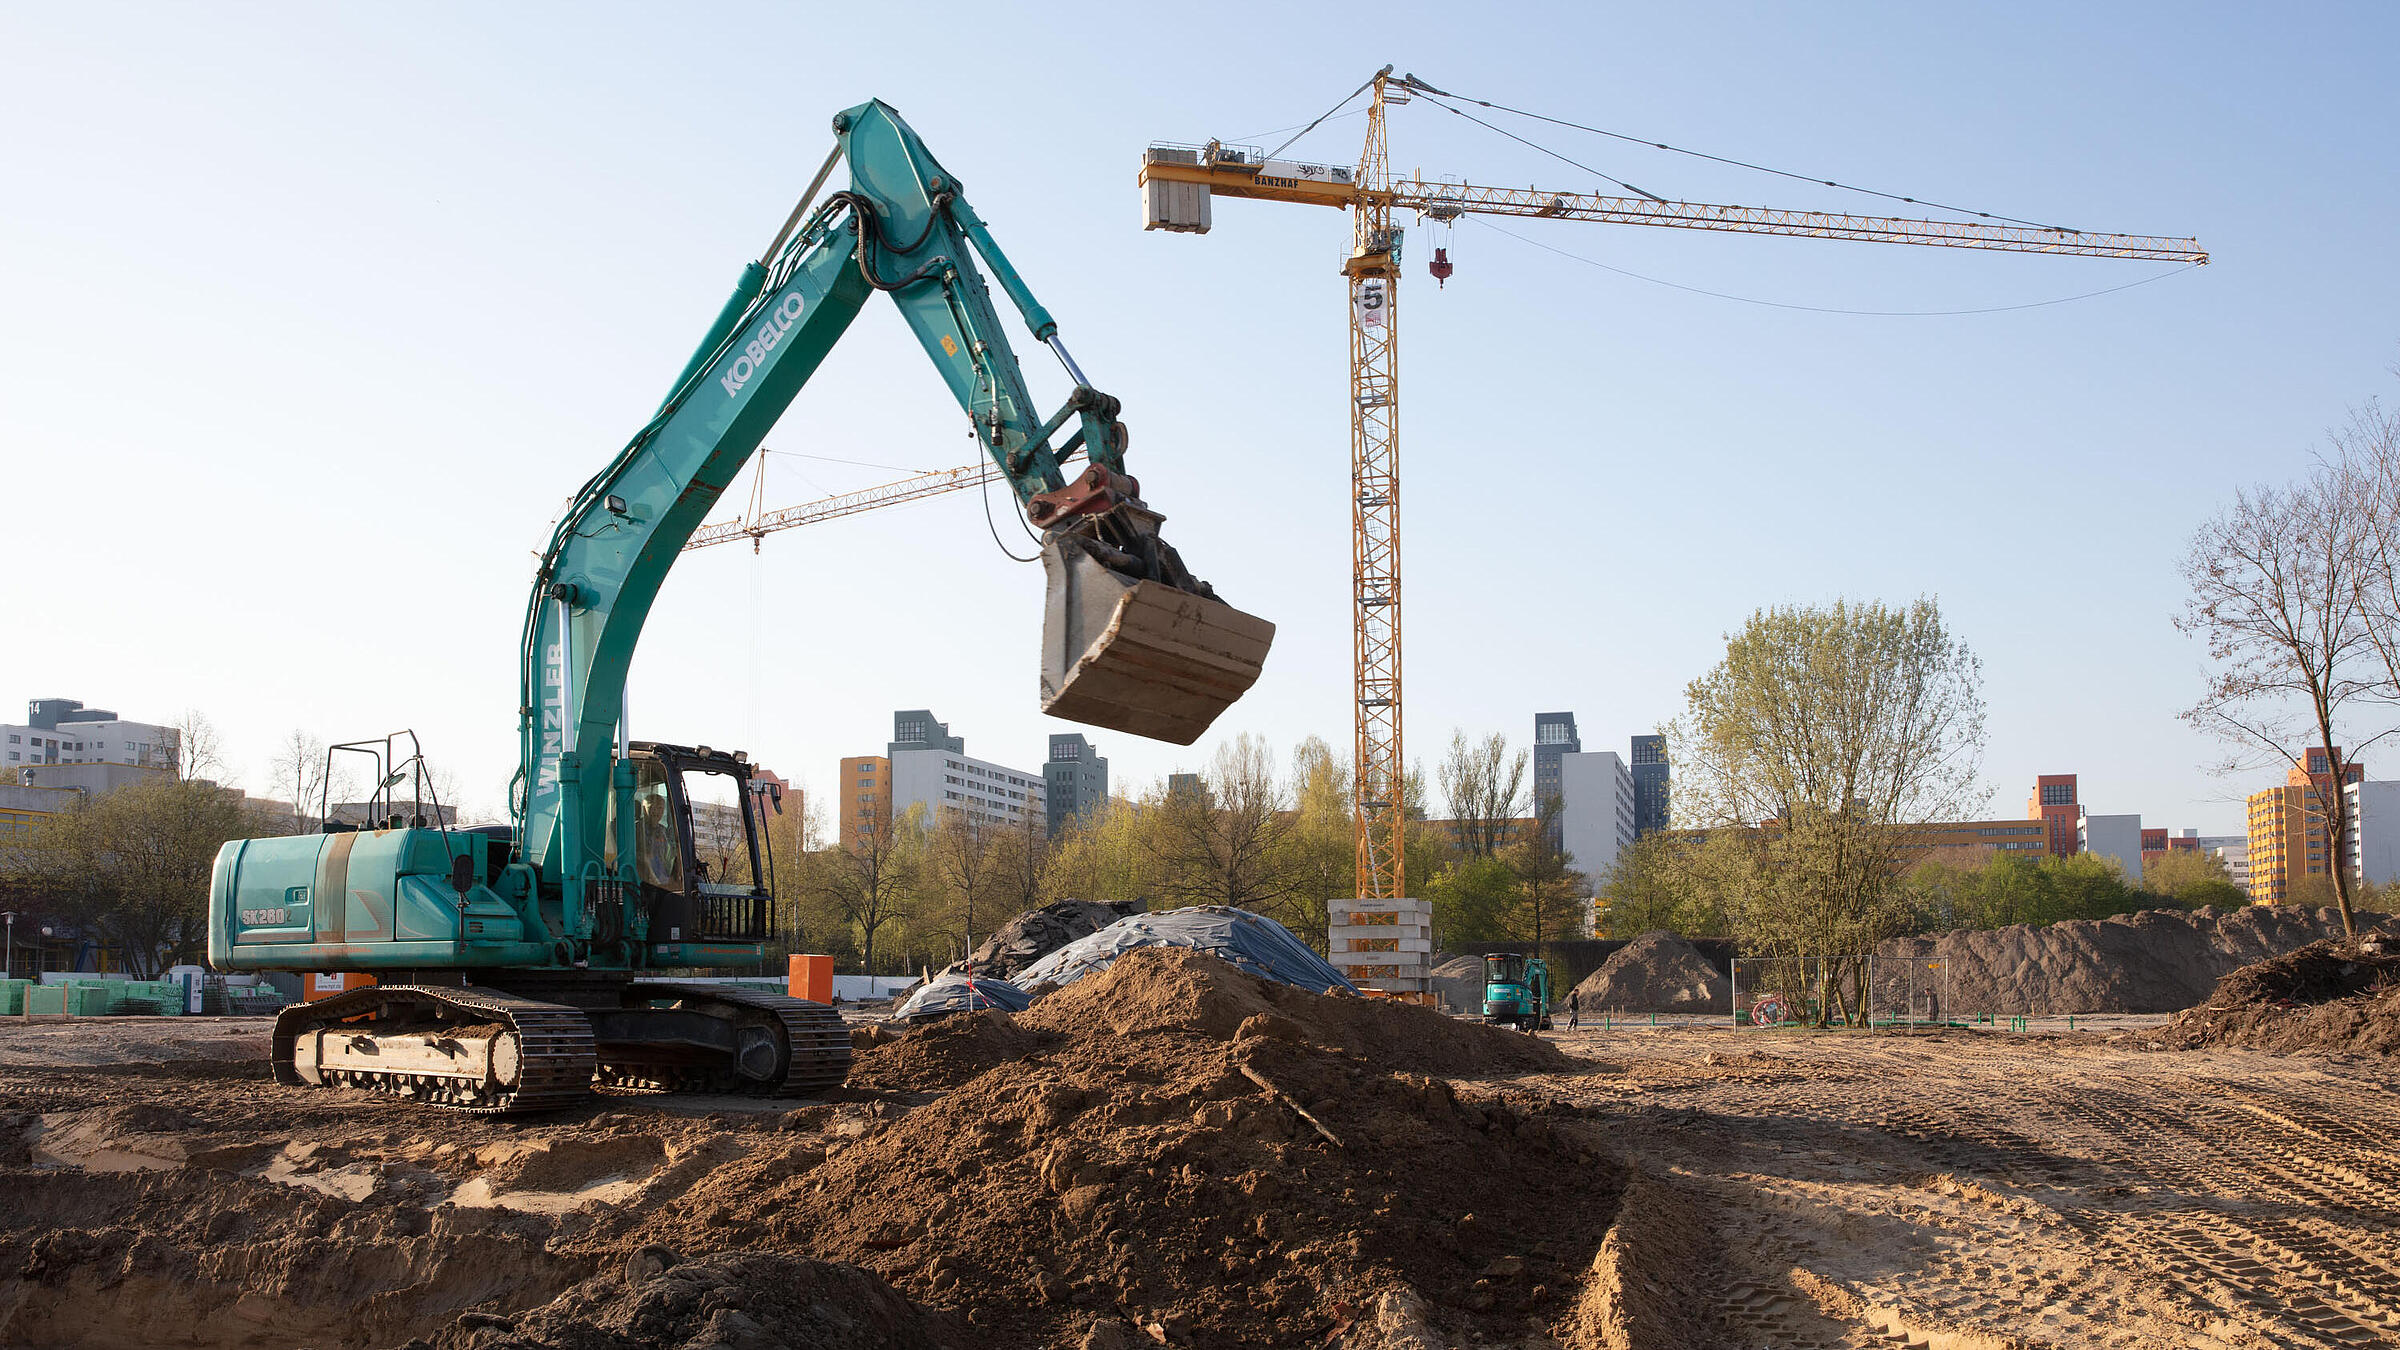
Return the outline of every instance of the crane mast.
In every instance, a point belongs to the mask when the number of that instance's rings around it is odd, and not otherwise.
[[[1406,897],[1401,614],[1396,306],[1402,250],[1395,215],[1405,211],[1445,222],[1475,214],[2017,252],[2206,263],[2209,257],[2194,240],[1943,220],[1839,214],[1429,181],[1417,175],[1395,183],[1388,172],[1387,110],[1441,91],[1387,65],[1369,81],[1364,147],[1355,167],[1280,160],[1249,147],[1155,143],[1146,152],[1139,180],[1145,196],[1146,228],[1203,234],[1212,228],[1211,198],[1221,196],[1331,207],[1351,212],[1354,243],[1343,268],[1350,304],[1356,879],[1359,899],[1394,900]]]
[[[1344,268],[1350,291],[1354,745],[1354,833],[1357,897],[1392,900],[1406,895],[1404,761],[1402,735],[1402,635],[1396,303],[1402,246],[1387,193],[1388,157],[1384,110],[1392,91],[1381,75],[1374,83],[1366,140],[1354,179],[1368,190],[1353,209],[1353,246]]]

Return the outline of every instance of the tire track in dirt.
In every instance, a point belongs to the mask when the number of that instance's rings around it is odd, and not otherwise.
[[[1642,1116],[1644,1141],[1711,1194],[1729,1253],[1717,1312],[1732,1345],[1842,1346],[1925,1342],[1958,1346],[2103,1345],[2118,1349],[2400,1346],[2400,1151],[2374,1127],[2397,1103],[2375,1067],[2353,1074],[2254,1054],[2179,1060],[2066,1038],[2004,1041],[1957,1035],[1907,1044],[1838,1036],[1779,1043],[1773,1056],[1731,1056],[1713,1083],[1685,1056],[1671,1066],[1631,1057],[1611,1096]]]

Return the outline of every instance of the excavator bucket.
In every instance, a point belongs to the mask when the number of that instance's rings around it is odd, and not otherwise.
[[[1191,744],[1258,679],[1276,625],[1218,601],[1156,581],[1137,580],[1112,570],[1083,550],[1053,539],[1042,548],[1047,582],[1041,685],[1043,711],[1064,719],[1179,744]]]

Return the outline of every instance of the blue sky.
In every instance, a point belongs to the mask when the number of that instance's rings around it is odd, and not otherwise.
[[[760,250],[829,144],[829,115],[869,96],[893,102],[962,181],[1097,383],[1124,399],[1136,470],[1195,570],[1283,627],[1265,679],[1218,730],[1348,740],[1344,221],[1330,210],[1222,201],[1209,237],[1141,232],[1133,173],[1149,140],[1251,139],[1310,119],[1386,60],[1456,92],[1820,176],[2089,229],[2198,235],[2212,266],[2080,303],[1951,318],[1830,315],[1715,299],[1589,267],[1472,223],[1457,229],[1449,285],[1430,285],[1421,230],[1401,298],[1408,735],[1427,761],[1454,725],[1526,739],[1536,709],[1574,709],[1592,749],[1653,727],[1756,605],[1932,594],[1986,663],[1994,813],[2015,814],[2036,772],[2078,772],[2093,808],[2230,833],[2249,784],[2204,772],[2221,751],[2175,721],[2200,688],[2200,652],[2172,629],[2183,540],[2240,483],[2291,475],[2349,404],[2391,392],[2400,343],[2393,11],[2387,6],[1385,6],[1378,32],[1336,9],[918,6],[902,17],[860,6],[10,6],[0,22],[0,447],[10,471],[0,697],[77,696],[139,718],[199,706],[223,725],[245,785],[264,792],[268,750],[295,726],[335,740],[413,725],[479,805],[496,806],[513,757],[514,643],[533,556],[560,501],[647,416],[744,261]],[[894,707],[932,706],[981,756],[1032,765],[1050,728],[1034,708],[1039,571],[1000,558],[971,495],[691,555],[666,587],[634,672],[635,735],[738,745],[810,787],[829,786],[836,757],[880,748]],[[1954,310],[2025,304],[2137,281],[2163,266],[1534,222],[1502,224],[1554,248],[1678,285],[1836,310]],[[792,503],[896,476],[967,461],[965,427],[893,314],[872,308],[770,439],[769,500]],[[1552,129],[1514,129],[1666,197],[1861,211],[1868,200]],[[1394,116],[1392,164],[1475,181],[1588,190],[1589,176],[1420,103]],[[1199,762],[1209,752],[1101,736],[1121,785]],[[1354,159],[1360,121],[1335,120],[1292,153]],[[1026,352],[1042,400],[1065,393],[1053,366]]]

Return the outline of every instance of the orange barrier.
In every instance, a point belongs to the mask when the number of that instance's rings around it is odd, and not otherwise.
[[[374,976],[363,973],[312,972],[303,976],[303,1001],[312,1002],[338,994],[366,987],[377,983]]]
[[[833,958],[828,955],[791,955],[786,992],[792,997],[830,1005],[833,997]]]

